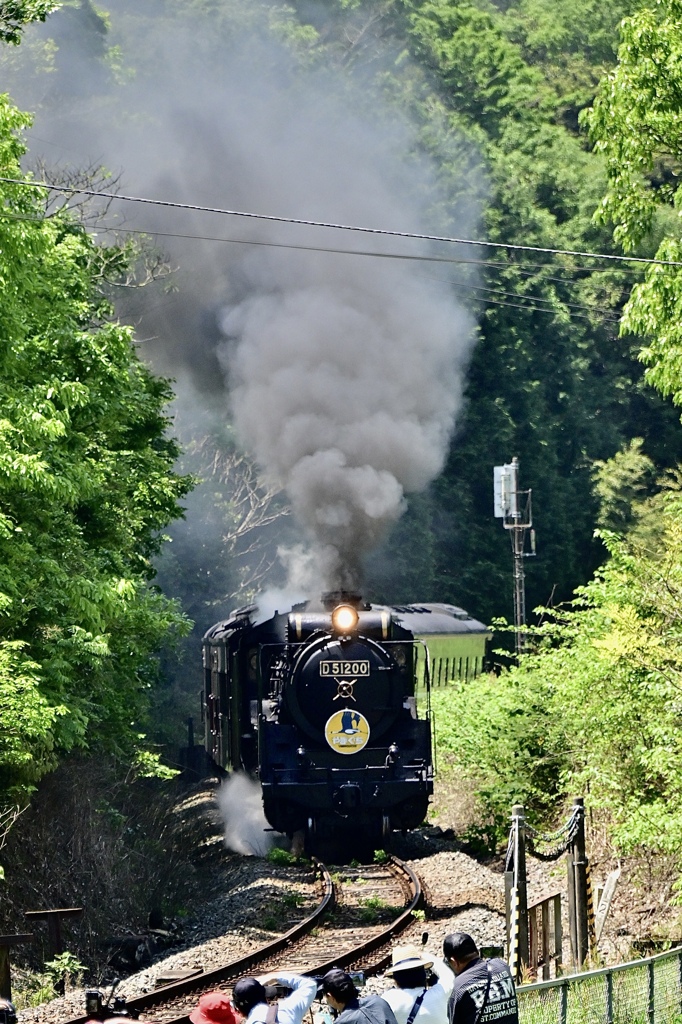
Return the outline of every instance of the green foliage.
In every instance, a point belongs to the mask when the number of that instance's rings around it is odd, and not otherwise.
[[[384,918],[389,912],[393,915],[397,908],[392,907],[384,900],[380,897],[365,897],[358,900],[359,912],[359,916],[362,923],[367,925],[376,923]]]
[[[296,857],[288,851],[279,847],[274,847],[267,853],[266,858],[270,863],[284,865],[290,865],[296,862]]]
[[[565,769],[568,740],[563,735],[563,717],[555,723],[549,710],[552,694],[550,685],[542,678],[516,671],[480,676],[467,683],[456,684],[432,693],[432,706],[435,718],[439,770],[448,778],[457,778],[476,793],[478,823],[472,827],[466,838],[472,845],[485,850],[493,849],[505,832],[511,807],[514,803],[525,802],[543,817],[551,812],[562,794],[561,777]]]
[[[82,976],[85,969],[85,965],[81,963],[77,956],[69,951],[65,951],[55,956],[52,960],[44,962],[45,972],[50,980],[56,993],[57,986],[63,979],[67,986],[76,982],[77,979]]]
[[[599,511],[597,521],[598,527],[618,533],[626,532],[632,525],[636,516],[636,505],[651,492],[655,468],[653,462],[642,452],[643,438],[634,438],[627,447],[615,454],[612,459],[605,462],[597,461],[594,466],[595,486],[594,490],[599,502]]]
[[[681,197],[678,185],[682,146],[679,107],[682,94],[682,40],[679,29],[682,6],[678,0],[660,0],[652,7],[640,11],[621,25],[622,42],[618,52],[618,66],[602,81],[593,107],[583,115],[596,148],[607,160],[608,188],[597,213],[597,219],[614,226],[614,238],[629,253],[641,246],[661,260],[679,262],[682,258],[679,221]],[[646,379],[677,405],[682,405],[682,336],[680,324],[682,309],[681,268],[656,266],[649,268],[643,281],[635,286],[624,313],[621,331],[636,334],[646,339],[639,358],[647,365]]]
[[[282,906],[287,909],[299,909],[305,902],[305,898],[299,893],[291,891],[293,892],[284,892],[281,897]]]
[[[536,650],[498,678],[473,680],[447,710],[437,705],[447,697],[436,693],[434,702],[440,713],[438,739],[442,756],[471,784],[482,808],[481,820],[491,825],[491,838],[501,839],[511,804],[525,802],[535,818],[551,818],[569,793],[589,792],[591,806],[607,810],[615,843],[624,853],[640,846],[673,854],[679,851],[682,834],[682,814],[676,795],[682,782],[682,749],[679,695],[682,688],[682,506],[679,490],[670,490],[651,499],[661,520],[661,541],[654,549],[640,544],[636,531],[628,539],[602,534],[611,558],[564,612],[549,615],[535,633]]]
[[[0,7],[0,40],[6,43],[19,44],[24,26],[28,23],[45,20],[47,16],[62,5],[57,0],[2,0]]]
[[[161,754],[140,748],[134,752],[133,767],[135,774],[142,778],[159,778],[167,781],[175,777],[180,774],[179,770],[170,768],[162,763],[160,759]],[[138,734],[138,739],[143,742],[146,737],[142,734]]]
[[[0,742],[0,790],[13,794],[29,786],[66,751],[98,743],[128,753],[139,743],[135,723],[144,717],[155,674],[154,652],[170,633],[180,633],[187,627],[176,606],[151,587],[151,556],[160,549],[162,528],[180,512],[177,502],[188,490],[189,481],[172,473],[177,447],[165,434],[167,422],[163,409],[171,394],[167,381],[155,379],[134,354],[130,330],[116,323],[99,287],[103,263],[122,270],[119,255],[109,260],[67,212],[45,218],[43,197],[34,189],[7,184],[2,185],[3,216],[0,220],[0,276],[3,292],[0,352]],[[0,99],[0,174],[20,177],[19,161],[23,150],[18,134],[30,121],[4,98]]]
[[[529,605],[568,599],[576,585],[589,579],[604,553],[592,535],[599,515],[591,464],[607,461],[636,435],[646,438],[642,453],[661,471],[682,457],[682,440],[673,415],[646,387],[631,338],[618,341],[616,319],[609,323],[600,311],[619,310],[627,300],[631,283],[623,272],[576,272],[575,260],[534,257],[532,267],[511,256],[497,257],[495,269],[487,268],[478,280],[458,274],[458,294],[478,288],[479,338],[469,369],[465,405],[446,469],[428,496],[411,502],[409,531],[414,541],[405,543],[407,519],[396,525],[386,549],[399,555],[371,561],[368,569],[372,591],[385,600],[408,600],[426,593],[465,607],[484,621],[511,609],[508,538],[491,516],[491,469],[518,454],[525,484],[533,488],[539,555],[528,567],[527,582]],[[442,233],[462,234],[454,212],[467,200],[483,202],[482,227],[473,235],[559,248],[611,250],[609,234],[591,219],[605,189],[602,155],[589,152],[578,132],[578,111],[591,101],[603,70],[614,62],[618,22],[636,6],[635,0],[571,0],[558,6],[550,0],[528,0],[499,4],[454,0],[381,4],[366,0],[340,18],[353,42],[353,60],[364,46],[366,68],[374,68],[382,44],[401,57],[382,66],[381,81],[389,97],[402,103],[421,132],[421,144],[438,165],[440,183],[452,201],[439,210]],[[327,30],[327,53],[335,53]],[[455,133],[469,143],[452,144]],[[373,48],[367,39],[377,24]]]
[[[13,970],[12,998],[17,1010],[38,1006],[54,998],[56,994],[52,980],[45,974],[41,972],[25,971],[15,968]]]

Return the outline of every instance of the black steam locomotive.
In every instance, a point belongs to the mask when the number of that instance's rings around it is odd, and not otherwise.
[[[265,816],[274,830],[287,834],[304,833],[307,852],[328,852],[332,843],[350,855],[387,846],[392,830],[416,828],[424,819],[433,785],[428,671],[419,710],[416,697],[417,640],[390,609],[367,605],[356,595],[338,592],[326,595],[316,612],[308,601],[285,613],[259,618],[257,605],[239,609],[227,620],[214,625],[204,636],[206,750],[218,765],[232,771],[246,771],[261,782]]]

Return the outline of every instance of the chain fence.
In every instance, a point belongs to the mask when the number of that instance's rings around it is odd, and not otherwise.
[[[518,987],[520,1024],[682,1024],[682,947],[643,960]]]

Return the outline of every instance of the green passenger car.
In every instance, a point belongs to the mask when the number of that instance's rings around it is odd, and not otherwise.
[[[440,687],[452,682],[472,678],[484,671],[487,644],[492,635],[488,627],[472,617],[462,608],[443,603],[424,603],[389,607],[390,612],[423,643],[418,649],[417,668],[418,685],[423,688],[428,651],[431,687]]]

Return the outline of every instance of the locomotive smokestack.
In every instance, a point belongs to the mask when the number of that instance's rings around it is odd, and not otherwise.
[[[323,606],[326,611],[333,611],[339,604],[348,605],[358,610],[367,607],[364,603],[361,594],[352,591],[342,590],[336,590],[324,593],[321,598]]]

